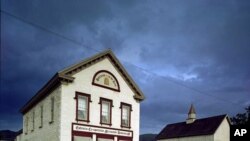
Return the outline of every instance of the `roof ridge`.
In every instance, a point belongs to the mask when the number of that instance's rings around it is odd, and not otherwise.
[[[205,118],[197,119],[198,120],[206,119],[219,117],[226,116],[228,115],[226,114],[220,114],[222,115],[218,115],[206,117]]]
[[[119,61],[114,54],[111,49],[108,49],[96,54],[83,60],[68,67],[63,69],[64,70],[59,71],[36,93],[20,110],[20,112],[24,114],[25,113],[42,99],[48,95],[50,91],[54,89],[62,83],[70,83],[74,81],[74,77],[72,75],[95,63],[105,58],[108,58],[112,64],[124,79],[124,80],[128,85],[134,93],[134,99],[141,101],[145,99],[145,97],[143,93],[132,78],[128,73],[121,63]]]
[[[113,52],[109,49],[103,51],[88,57],[81,60],[82,61],[77,61],[76,63],[72,64],[67,67],[63,68],[63,69],[58,71],[59,74],[65,73],[65,72],[73,67],[78,67],[75,65],[79,64],[83,64],[82,63],[90,61],[92,59],[105,54],[111,53]]]
[[[197,121],[210,118],[214,118],[222,116],[227,116],[227,114],[220,114],[222,115],[211,116],[203,118],[197,119],[196,120],[196,121],[199,120]],[[177,122],[169,124],[168,125],[176,124],[183,123],[187,123],[184,121],[180,122]]]

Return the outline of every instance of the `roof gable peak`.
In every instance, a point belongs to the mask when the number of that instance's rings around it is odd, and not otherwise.
[[[71,66],[60,71],[57,73],[61,76],[66,76],[63,78],[68,78],[68,77],[72,79],[72,75],[84,69],[85,68],[90,66],[106,58],[108,58],[112,64],[113,64],[116,69],[121,75],[124,79],[128,85],[134,92],[135,93],[134,98],[137,100],[141,101],[145,99],[145,97],[144,95],[137,85],[128,73],[120,62],[116,57],[112,51],[113,50],[107,49],[109,50],[106,50],[84,60]]]
[[[121,75],[124,79],[124,80],[128,85],[134,93],[134,99],[141,101],[145,99],[144,95],[137,85],[116,57],[113,52],[109,49],[108,49],[84,60],[60,71],[55,74],[35,95],[20,109],[20,112],[24,114],[27,112],[40,101],[47,96],[50,92],[61,84],[65,84],[73,82],[75,78],[72,75],[106,58],[108,58],[110,61]]]

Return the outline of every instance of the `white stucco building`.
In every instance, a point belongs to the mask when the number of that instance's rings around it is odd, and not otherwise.
[[[144,99],[144,95],[112,52],[111,50],[107,50],[72,66],[56,73],[37,93],[20,110],[23,115],[23,132],[17,136],[17,141],[125,141],[139,141],[140,104],[140,102]]]
[[[230,121],[227,115],[222,115],[216,116],[200,119],[196,119],[196,114],[193,105],[191,105],[186,122],[181,122],[167,125],[156,137],[157,141],[230,141]]]

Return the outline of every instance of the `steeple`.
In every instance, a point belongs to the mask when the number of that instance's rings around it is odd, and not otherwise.
[[[196,114],[195,109],[192,103],[190,109],[188,113],[188,117],[186,121],[187,124],[189,124],[193,123],[196,119]]]

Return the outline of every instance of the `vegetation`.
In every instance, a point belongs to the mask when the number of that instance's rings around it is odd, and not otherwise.
[[[245,113],[239,113],[235,116],[231,118],[230,119],[232,124],[235,125],[245,125],[250,124],[250,104],[249,106],[245,108]]]

